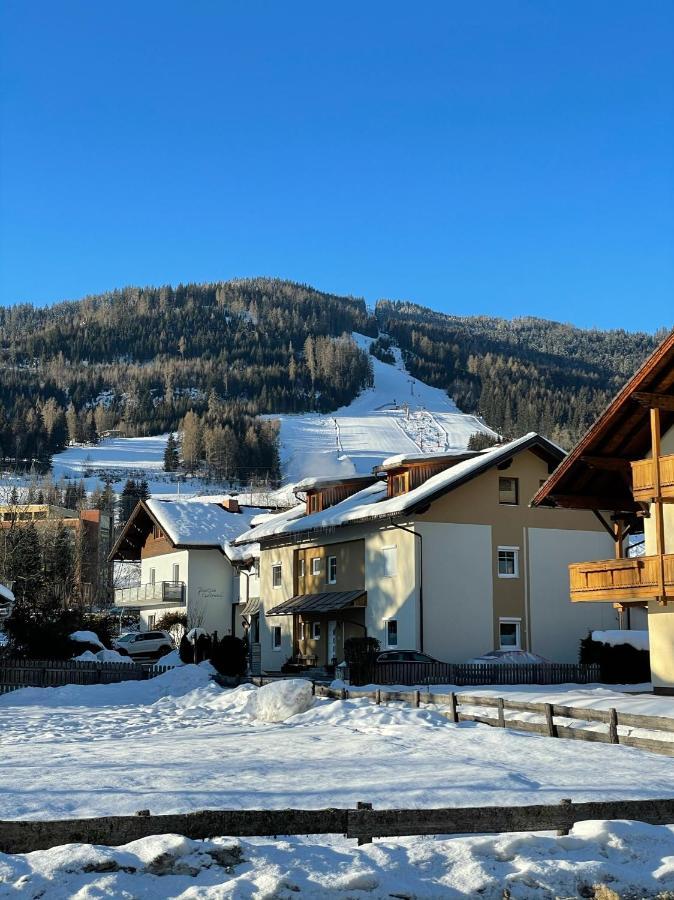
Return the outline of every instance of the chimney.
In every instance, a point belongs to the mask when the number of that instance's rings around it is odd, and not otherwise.
[[[241,512],[237,498],[231,497],[227,497],[222,500],[220,505],[229,512],[233,513],[237,513]]]

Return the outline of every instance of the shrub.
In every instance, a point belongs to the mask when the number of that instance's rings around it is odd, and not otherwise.
[[[177,646],[180,642],[187,629],[187,614],[178,612],[166,612],[156,623],[155,628],[158,630],[167,631],[171,636]]]
[[[195,662],[195,649],[191,642],[188,639],[186,634],[183,635],[180,641],[178,650],[181,661],[185,664],[189,664]]]
[[[351,637],[344,641],[344,648],[345,660],[349,666],[361,664],[368,664],[373,663],[380,651],[380,646],[379,642],[375,637]]]
[[[213,642],[210,657],[211,663],[221,675],[233,677],[244,676],[247,670],[247,658],[246,643],[240,638],[230,635],[226,635],[221,640]]]
[[[627,643],[613,646],[594,640],[590,634],[580,641],[579,661],[583,664],[598,664],[600,668],[600,677],[602,682],[630,684],[647,682],[651,679],[650,666],[650,655],[648,651],[636,649]]]

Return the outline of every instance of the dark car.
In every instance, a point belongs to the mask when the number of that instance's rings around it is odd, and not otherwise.
[[[424,653],[413,650],[392,650],[382,652],[378,655],[372,671],[374,682],[409,685],[431,683],[448,679],[449,666]]]

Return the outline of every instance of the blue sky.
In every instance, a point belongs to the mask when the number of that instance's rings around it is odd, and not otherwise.
[[[53,2],[5,0],[1,7],[0,303],[56,301],[130,284],[162,284],[262,274],[291,278],[340,293],[411,300],[456,314],[538,315],[588,326],[654,329],[674,322],[674,3],[485,0],[481,3],[311,2]]]

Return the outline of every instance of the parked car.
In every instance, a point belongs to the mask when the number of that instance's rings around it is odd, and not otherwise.
[[[371,675],[372,680],[387,683],[412,685],[428,683],[429,680],[437,680],[438,676],[445,677],[445,667],[449,672],[449,667],[445,664],[424,653],[413,650],[392,650],[379,653]]]
[[[124,634],[112,642],[114,647],[120,654],[129,656],[133,658],[140,657],[161,657],[175,648],[171,635],[165,631],[148,631],[146,632],[135,632]]]

